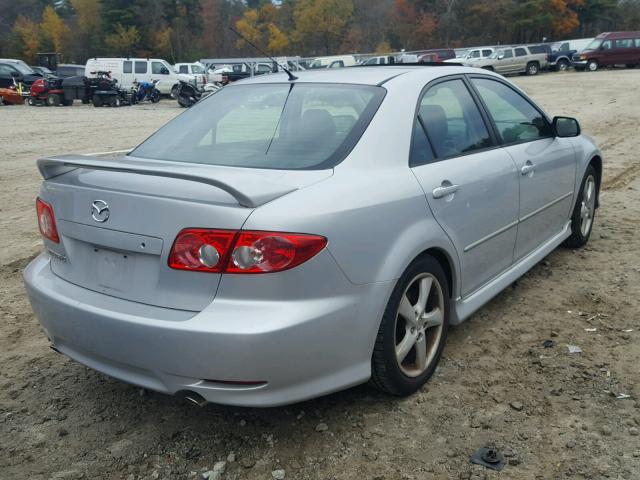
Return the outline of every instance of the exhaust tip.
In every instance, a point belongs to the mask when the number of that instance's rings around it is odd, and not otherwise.
[[[182,395],[185,400],[189,403],[196,406],[200,407],[204,407],[208,402],[204,397],[199,394],[195,392],[189,391],[185,391]]]

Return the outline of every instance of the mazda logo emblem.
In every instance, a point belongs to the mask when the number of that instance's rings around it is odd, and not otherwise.
[[[91,206],[91,214],[93,219],[97,222],[103,223],[103,222],[107,221],[110,215],[109,206],[105,201],[101,200],[95,200]]]

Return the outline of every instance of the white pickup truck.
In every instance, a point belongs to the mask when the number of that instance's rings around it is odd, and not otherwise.
[[[540,70],[548,67],[548,54],[543,46],[518,46],[512,47],[501,48],[495,51],[492,55],[485,59],[480,59],[472,63],[470,66],[486,69],[502,74],[526,73],[528,75],[534,75],[538,74]]]

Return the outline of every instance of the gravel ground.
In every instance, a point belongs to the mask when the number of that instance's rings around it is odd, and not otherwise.
[[[213,479],[524,479],[589,478],[636,479],[640,477],[640,348],[639,343],[640,271],[638,225],[640,218],[640,165],[636,157],[639,145],[640,101],[634,86],[640,83],[640,70],[518,76],[514,79],[551,114],[575,115],[602,147],[605,163],[604,188],[591,242],[579,252],[560,248],[463,324],[452,329],[442,362],[430,384],[408,399],[389,398],[365,386],[288,407],[260,410],[209,405],[201,410],[172,397],[146,392],[96,373],[51,351],[27,302],[21,279],[22,268],[42,249],[33,209],[40,180],[34,161],[40,155],[110,151],[132,147],[181,110],[172,102],[116,109],[79,106],[70,108],[0,107],[0,246],[0,479],[175,479],[207,477]],[[507,464],[500,474],[468,463],[471,453],[484,445],[496,445],[506,456]],[[583,353],[569,353],[568,345],[579,345]]]

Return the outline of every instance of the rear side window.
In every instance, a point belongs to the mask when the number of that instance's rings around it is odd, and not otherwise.
[[[516,57],[525,56],[528,54],[524,48],[517,48],[516,47],[515,52]],[[534,53],[533,51],[532,49],[532,53]]]
[[[132,73],[132,62],[130,61],[124,61],[123,64],[123,73]]]
[[[413,167],[431,163],[434,159],[433,151],[430,145],[423,126],[420,117],[417,117],[414,124],[410,154],[410,166]]]
[[[188,66],[186,65],[181,65],[179,68],[179,73],[186,74],[188,74]]]
[[[507,144],[524,142],[552,136],[552,130],[551,126],[544,116],[528,101],[513,89],[497,81],[486,79],[473,78],[472,82],[475,86],[497,128],[503,143]]]
[[[545,53],[546,51],[544,47],[545,46],[537,45],[535,46],[528,46],[529,50],[532,54],[536,54]]]
[[[147,72],[147,62],[145,61],[136,61],[135,64],[135,73],[138,74],[146,74]]]
[[[493,52],[493,51],[489,49],[486,49],[482,51],[482,56],[485,57],[486,57],[490,56]]]
[[[640,48],[640,38],[636,38],[635,41],[635,46],[636,48]]]
[[[618,48],[632,48],[634,45],[634,41],[631,39],[617,39],[619,40],[615,40],[615,47]]]
[[[437,84],[429,89],[423,97],[419,106],[419,117],[425,127],[426,132],[438,158],[446,158],[466,153],[491,146],[492,142],[488,130],[474,101],[462,80],[451,80]]]
[[[182,162],[255,168],[286,169],[323,169],[333,167],[343,159],[358,141],[384,97],[385,89],[373,85],[310,84],[257,84],[226,87],[193,107],[167,124],[134,151],[132,156]]]

